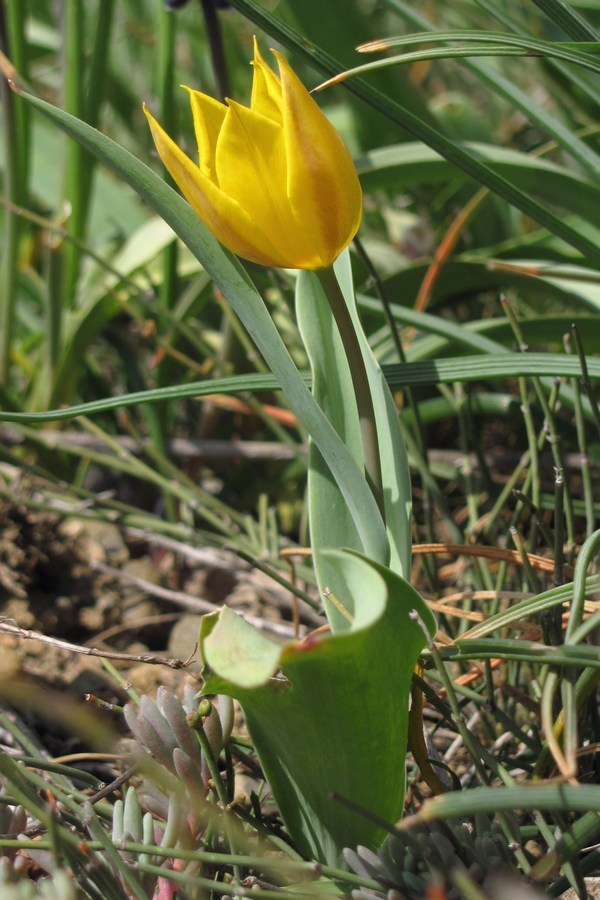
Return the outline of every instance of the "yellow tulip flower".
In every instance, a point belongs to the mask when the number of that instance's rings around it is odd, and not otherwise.
[[[222,244],[239,256],[256,263],[271,266],[317,270],[329,266],[356,235],[361,219],[362,195],[355,167],[342,139],[280,53],[273,51],[279,65],[279,78],[263,60],[255,41],[253,86],[250,109],[229,99],[225,105],[202,93],[186,88],[189,92],[199,156],[198,166],[178,147],[146,109],[147,115],[159,156],[195,212]]]

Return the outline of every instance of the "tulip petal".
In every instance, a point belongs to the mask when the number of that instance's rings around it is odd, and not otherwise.
[[[265,265],[317,270],[332,263],[354,236],[360,224],[362,196],[356,170],[342,140],[282,56],[274,51],[279,65],[279,77],[266,65],[255,39],[253,89],[250,109],[228,100],[228,106],[188,87],[198,148],[198,165],[194,165],[147,112],[160,156],[189,203],[218,240],[236,254]]]
[[[261,265],[283,267],[291,265],[271,243],[267,234],[262,234],[246,211],[235,201],[222,192],[189,158],[166,133],[145,107],[146,114],[159,155],[179,188],[198,216],[220,242],[236,254]]]
[[[256,38],[254,38],[254,59],[253,64],[254,70],[251,103],[251,109],[281,125],[283,120],[282,115],[282,94],[280,80],[270,67],[266,63],[259,50]]]
[[[288,194],[298,226],[302,226],[314,241],[322,266],[329,265],[351,241],[359,227],[361,215],[361,188],[352,159],[342,139],[280,53],[273,51],[279,64],[283,104],[283,129],[287,146]]]
[[[272,243],[288,261],[289,266],[299,267],[318,262],[311,234],[304,227],[298,228],[287,195],[286,139],[280,125],[250,109],[231,101],[217,143],[216,164],[219,187],[229,196],[233,197],[249,214],[261,233],[268,234]]]
[[[204,174],[217,184],[215,172],[214,150],[216,146],[219,133],[228,108],[223,104],[207,95],[184,86],[190,96],[190,100],[193,116],[195,133],[198,146],[199,162],[200,168]]]

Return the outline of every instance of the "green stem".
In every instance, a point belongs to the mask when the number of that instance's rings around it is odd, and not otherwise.
[[[57,377],[64,348],[62,344],[63,328],[63,292],[65,269],[65,258],[61,250],[61,243],[53,240],[48,242],[47,259],[46,299],[45,320],[47,332],[46,365],[40,372],[42,383],[40,387],[40,405],[46,407],[55,401],[54,391],[56,387]]]
[[[107,87],[112,31],[116,0],[102,0],[97,9],[97,14],[93,27],[94,38],[92,51],[85,82],[85,93],[81,100],[83,114],[87,122],[95,128],[99,125],[101,110]],[[79,201],[80,207],[80,220],[83,224],[79,236],[84,236],[92,195],[93,181],[96,167],[93,159],[89,157],[82,162],[81,182],[80,186],[81,194]]]
[[[230,82],[227,64],[225,56],[222,31],[216,4],[211,0],[201,0],[202,9],[211,58],[213,72],[218,95],[223,103],[230,94]]]
[[[2,249],[1,255],[0,322],[0,385],[7,386],[9,377],[11,344],[13,339],[13,328],[17,290],[19,239],[19,221],[17,216],[6,210],[4,214]],[[3,119],[4,169],[4,189],[7,199],[17,204],[23,200],[19,195],[20,172],[19,162],[20,156],[18,119],[13,96],[6,79],[2,78],[0,84],[0,101]],[[0,48],[6,55],[10,53],[8,29],[4,6],[0,4]]]
[[[175,109],[173,101],[173,96],[175,65],[175,43],[176,17],[169,11],[164,9],[159,12],[158,19],[158,49],[157,70],[157,92],[159,100],[161,115],[161,120],[168,133],[173,133],[175,122]]]
[[[87,90],[87,95],[85,99],[86,119],[92,126],[97,127],[100,117],[100,113],[105,94],[108,77],[108,66],[110,55],[112,29],[116,4],[116,0],[103,0],[98,6],[97,15],[94,25],[94,37],[92,55],[88,69]],[[86,170],[91,169],[91,164]]]
[[[7,54],[21,77],[28,78],[28,45],[25,33],[26,20],[28,15],[27,3],[17,0],[4,0],[4,7]],[[13,110],[14,123],[18,152],[18,163],[17,182],[14,193],[18,198],[18,204],[26,204],[31,152],[30,127],[30,115],[28,110],[24,109],[24,104],[16,104]]]
[[[381,466],[378,435],[372,396],[370,390],[368,376],[358,336],[347,305],[332,266],[315,271],[318,277],[335,319],[345,351],[354,389],[360,423],[366,477],[384,520],[385,515]]]
[[[584,42],[599,41],[599,36],[590,23],[574,9],[562,0],[532,0],[554,23],[560,26],[573,40]]]
[[[221,777],[218,764],[218,752],[213,753],[213,748],[204,729],[204,725],[200,717],[200,710],[203,703],[211,703],[205,698],[201,703],[198,709],[198,721],[191,726],[196,734],[214,786],[224,817],[224,827],[230,854],[236,853],[233,823],[230,818],[228,797],[225,784]],[[241,868],[237,863],[233,863],[234,874],[239,883],[242,879]],[[212,715],[217,714],[215,710]]]
[[[595,526],[594,493],[587,439],[580,384],[578,380],[572,379],[576,425],[579,449],[581,456],[581,474],[585,509],[586,531],[586,538],[592,534]]]
[[[84,93],[84,7],[81,0],[66,0],[63,15],[63,51],[65,76],[64,101],[66,111],[81,120],[85,114]],[[69,140],[67,144],[65,175],[65,196],[72,208],[67,223],[69,233],[79,240],[83,239],[85,230],[84,182],[87,180],[84,174],[84,149],[75,142]],[[65,306],[75,306],[74,292],[78,276],[81,255],[77,244],[69,243],[64,247],[65,267],[63,293]],[[93,165],[88,158],[88,166]]]

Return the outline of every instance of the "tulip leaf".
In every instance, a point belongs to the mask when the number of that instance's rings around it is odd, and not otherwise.
[[[200,650],[205,666],[203,692],[227,694],[240,700],[252,738],[290,834],[304,854],[333,865],[342,865],[341,852],[345,846],[378,846],[386,833],[369,819],[350,811],[332,799],[332,793],[355,802],[386,821],[395,822],[403,811],[409,696],[413,668],[420,652],[436,626],[431,612],[414,588],[391,570],[352,551],[329,550],[330,568],[339,570],[338,581],[347,585],[348,594],[341,599],[355,613],[351,627],[345,632],[277,645],[262,636],[251,636],[251,626],[240,627],[239,616],[227,609],[204,618],[200,638]],[[263,680],[260,686],[253,680],[261,667]],[[255,660],[261,648],[265,651],[265,663]],[[249,667],[244,659],[245,652],[254,660]]]
[[[299,272],[296,289],[296,307],[297,321],[310,363],[313,382],[312,390],[314,397],[356,461],[362,471],[364,464],[360,426],[353,385],[347,358],[333,315],[318,279],[310,273]],[[309,445],[308,476],[308,509],[314,569],[329,621],[334,631],[348,629],[348,621],[328,596],[330,590],[338,599],[342,594],[335,578],[337,568],[328,562],[327,548],[346,547],[360,551],[364,550],[355,518],[315,443],[311,440]]]
[[[280,647],[247,622],[244,618],[227,607],[223,607],[221,611],[204,616],[202,622],[204,645],[210,656],[213,668],[224,678],[228,680],[235,679],[237,684],[246,689],[251,689],[262,685],[277,672],[279,667]]]
[[[358,316],[349,253],[340,256],[335,265],[336,273],[352,318],[362,351],[374,406],[380,452],[384,497],[385,519],[391,550],[390,567],[404,578],[408,578],[410,574],[412,539],[412,500],[410,470],[403,437],[400,429],[398,412],[383,372],[371,349]]]
[[[364,335],[357,313],[348,252],[344,251],[334,267],[360,343],[376,417],[384,494],[385,516],[391,555],[389,562],[392,569],[405,577],[410,569],[411,547],[411,488],[408,462],[398,421],[398,414],[385,379]],[[298,278],[296,294],[297,319],[309,359],[313,381],[313,395],[361,468],[363,459],[360,424],[348,361],[334,318],[318,278],[311,272],[300,272]],[[331,475],[318,447],[311,441],[309,453],[309,513],[314,565],[330,623],[334,630],[348,628],[348,620],[327,595],[326,587],[338,599],[342,594],[328,561],[327,548],[344,547],[362,551],[361,532],[370,525],[366,522],[361,530],[355,516]]]
[[[119,145],[87,124],[37,97],[19,90],[20,96],[98,158],[131,186],[171,227],[199,261],[218,286],[261,353],[285,394],[292,409],[320,449],[349,507],[354,511],[361,530],[367,521],[368,527],[361,536],[366,552],[377,559],[385,556],[389,544],[377,505],[353,458],[312,397],[277,330],[266,305],[244,269],[230,253],[224,250],[198,218],[187,202],[148,167]]]

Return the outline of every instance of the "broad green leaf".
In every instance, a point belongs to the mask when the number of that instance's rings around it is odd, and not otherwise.
[[[525,341],[531,345],[554,344],[558,346],[563,344],[565,334],[570,331],[571,325],[576,324],[581,335],[586,352],[592,354],[600,353],[600,336],[597,332],[597,317],[572,315],[571,316],[537,317],[525,320],[520,324]],[[478,339],[496,344],[496,353],[505,353],[506,345],[514,342],[514,334],[507,320],[491,319],[471,323],[463,329],[468,337],[459,344],[457,349],[461,353],[469,337],[473,339],[473,347]],[[434,334],[423,337],[407,356],[412,361],[439,357],[443,353],[447,353],[449,346],[455,348],[454,334],[450,330],[448,335]],[[445,320],[436,316],[438,324],[443,324]]]
[[[202,628],[205,649],[211,660],[211,668],[227,681],[234,681],[243,689],[252,689],[265,684],[277,671],[282,648],[267,638],[258,630],[249,624],[241,615],[234,612],[228,607],[223,607],[220,612],[212,613],[203,617]]]
[[[160,218],[152,217],[130,235],[127,241],[112,261],[112,266],[118,271],[128,275],[147,265],[177,237],[171,228]]]
[[[95,172],[90,209],[89,235],[94,248],[103,242],[119,233],[127,234],[136,229],[146,221],[148,214],[132,190],[105,172]],[[58,218],[63,198],[63,181],[61,168],[55,163],[61,156],[60,134],[43,120],[34,123],[32,139],[32,182],[31,189],[33,194],[43,204],[54,211]]]
[[[430,303],[430,312],[435,312],[434,307],[441,303],[450,304],[461,298],[484,291],[494,290],[498,292],[514,288],[531,297],[533,301],[545,303],[551,297],[562,303],[596,309],[600,308],[600,284],[595,270],[573,265],[549,265],[545,260],[510,260],[510,267],[502,268],[503,260],[460,260],[448,261],[444,267],[443,274],[434,287]],[[392,298],[415,297],[429,266],[416,263],[389,277],[384,282],[387,295]],[[395,303],[391,310],[397,318],[424,331],[435,331],[435,317],[438,331],[444,327],[447,320],[429,315],[429,324],[424,317],[419,325],[419,313]],[[371,298],[365,302],[381,313],[381,303]],[[358,296],[359,304],[362,305],[362,297]]]
[[[364,467],[360,425],[352,380],[345,351],[332,313],[319,281],[312,273],[300,272],[296,283],[296,316],[311,368],[313,396],[351,453],[362,471]],[[364,550],[354,517],[313,440],[309,445],[308,486],[308,511],[314,570],[329,622],[334,631],[348,629],[348,621],[328,598],[328,590],[336,596],[342,596],[336,581],[337,566],[329,564],[327,549],[343,547]]]
[[[463,145],[465,150],[485,161],[493,170],[524,190],[528,190],[540,200],[576,213],[598,227],[598,209],[600,205],[600,185],[549,161],[524,153],[487,144],[470,142]],[[421,143],[411,142],[370,151],[356,162],[364,190],[371,190],[382,187],[411,189],[418,184],[427,184],[450,180],[463,181],[467,179],[466,173],[459,171],[437,152]]]
[[[354,552],[330,551],[330,564],[339,568],[338,580],[348,585],[344,604],[355,612],[352,627],[346,632],[275,645],[278,658],[270,648],[264,653],[268,663],[257,660],[264,637],[256,641],[243,626],[230,627],[235,614],[227,610],[203,620],[199,646],[205,665],[205,693],[225,693],[240,700],[265,773],[291,835],[304,854],[334,865],[342,865],[341,852],[345,846],[378,846],[386,833],[375,824],[335,803],[332,794],[351,799],[385,820],[395,822],[403,810],[409,694],[413,668],[426,640],[423,627],[432,635],[435,625],[433,616],[419,594],[398,575]],[[253,681],[260,669],[265,683],[249,689],[248,680]],[[242,661],[247,648],[252,664]],[[414,609],[422,624],[409,615]]]
[[[398,411],[381,369],[371,349],[359,319],[353,285],[349,254],[340,256],[335,267],[361,346],[373,399],[379,441],[384,497],[385,520],[390,544],[390,568],[406,579],[410,576],[412,537],[411,530],[412,506],[410,472],[404,442],[398,420]]]
[[[361,347],[377,424],[384,496],[385,518],[391,553],[389,564],[392,569],[407,578],[410,568],[411,546],[411,488],[408,463],[398,422],[398,413],[380,368],[370,348],[357,314],[348,252],[337,261],[335,269]],[[296,296],[297,319],[310,362],[313,380],[313,395],[362,469],[364,463],[359,419],[348,359],[332,313],[318,278],[313,273],[301,272],[298,277]],[[328,590],[336,597],[341,595],[326,553],[327,549],[343,547],[363,551],[355,517],[332,479],[317,447],[311,443],[309,461],[308,504],[315,571],[333,630],[348,628],[348,623],[327,597]],[[379,559],[385,565],[389,559]]]
[[[600,354],[600,332],[598,328],[598,316],[575,313],[568,315],[533,316],[520,322],[520,327],[525,340],[529,345],[560,346],[564,343],[564,335],[569,332],[572,325],[576,325],[580,335],[584,349],[587,353],[596,355]],[[514,339],[514,335],[508,322],[504,319],[492,319],[471,324],[474,332],[477,336],[485,336],[499,342],[499,346],[510,346]],[[600,302],[600,285],[597,297]]]

